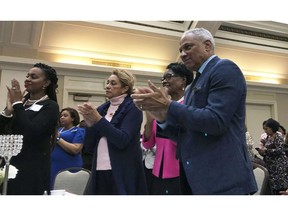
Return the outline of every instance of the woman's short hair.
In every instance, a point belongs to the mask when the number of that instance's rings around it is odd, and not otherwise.
[[[73,125],[76,126],[80,123],[80,117],[78,111],[76,109],[69,107],[65,107],[67,108],[63,108],[60,113],[62,113],[64,111],[70,112],[69,113],[71,117],[71,118],[75,119],[73,121]]]
[[[186,86],[190,84],[193,80],[193,72],[186,68],[186,67],[183,63],[179,62],[173,62],[175,63],[171,63],[165,68],[168,69],[169,69],[173,71],[173,73],[179,75],[181,77],[185,77],[186,79]]]
[[[134,85],[136,81],[136,80],[135,76],[131,73],[125,70],[119,69],[114,69],[112,73],[112,74],[117,76],[120,81],[122,85],[122,87],[128,86],[128,89],[126,93],[129,95],[131,95],[134,90]]]
[[[276,133],[278,130],[280,125],[279,122],[271,118],[267,119],[269,120],[266,120],[265,126],[271,128],[274,133]]]

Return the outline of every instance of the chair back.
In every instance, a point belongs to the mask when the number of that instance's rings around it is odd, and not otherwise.
[[[263,195],[267,194],[267,190],[269,190],[269,173],[267,169],[263,166],[259,164],[255,163],[253,163],[253,170],[256,181],[258,187],[258,191],[253,195]]]
[[[86,187],[90,177],[91,172],[88,170],[83,168],[74,167],[70,168],[59,171],[55,178],[53,190],[64,190],[68,192],[73,194],[82,195],[85,193]]]

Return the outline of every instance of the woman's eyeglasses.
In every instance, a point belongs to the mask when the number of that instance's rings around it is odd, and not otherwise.
[[[162,83],[164,80],[168,81],[173,77],[177,77],[180,75],[169,73],[165,74],[161,79]]]

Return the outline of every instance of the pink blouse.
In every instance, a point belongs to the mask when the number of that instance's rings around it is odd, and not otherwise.
[[[144,132],[142,136],[143,137],[142,142],[144,148],[149,149],[153,148],[156,144],[156,151],[153,169],[152,171],[153,175],[159,177],[160,171],[161,161],[163,161],[162,176],[163,180],[165,178],[170,178],[179,177],[179,161],[176,157],[176,148],[177,144],[173,141],[169,139],[165,138],[157,137],[156,134],[156,128],[157,124],[155,120],[153,122],[152,134],[149,140],[144,140]],[[184,100],[182,97],[178,102],[183,104]]]
[[[97,165],[96,170],[110,170],[112,169],[109,155],[107,138],[106,137],[102,137],[99,141],[97,153]],[[107,113],[105,117],[106,120],[110,122],[114,114],[117,110],[119,106],[124,100],[127,95],[128,94],[123,94],[119,96],[114,98],[112,98],[110,99],[110,103],[111,103],[107,111]]]

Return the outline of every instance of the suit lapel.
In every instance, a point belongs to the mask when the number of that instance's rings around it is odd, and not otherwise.
[[[209,72],[213,71],[211,70],[215,65],[216,64],[221,60],[219,57],[215,56],[207,65],[202,73],[201,75],[200,73],[198,71],[195,78],[192,83],[187,89],[184,96],[184,104],[187,105],[191,104],[192,99],[195,92],[199,88],[195,88],[198,86],[200,88],[197,84],[198,83],[206,77],[209,76]],[[200,78],[200,74],[201,76]]]

